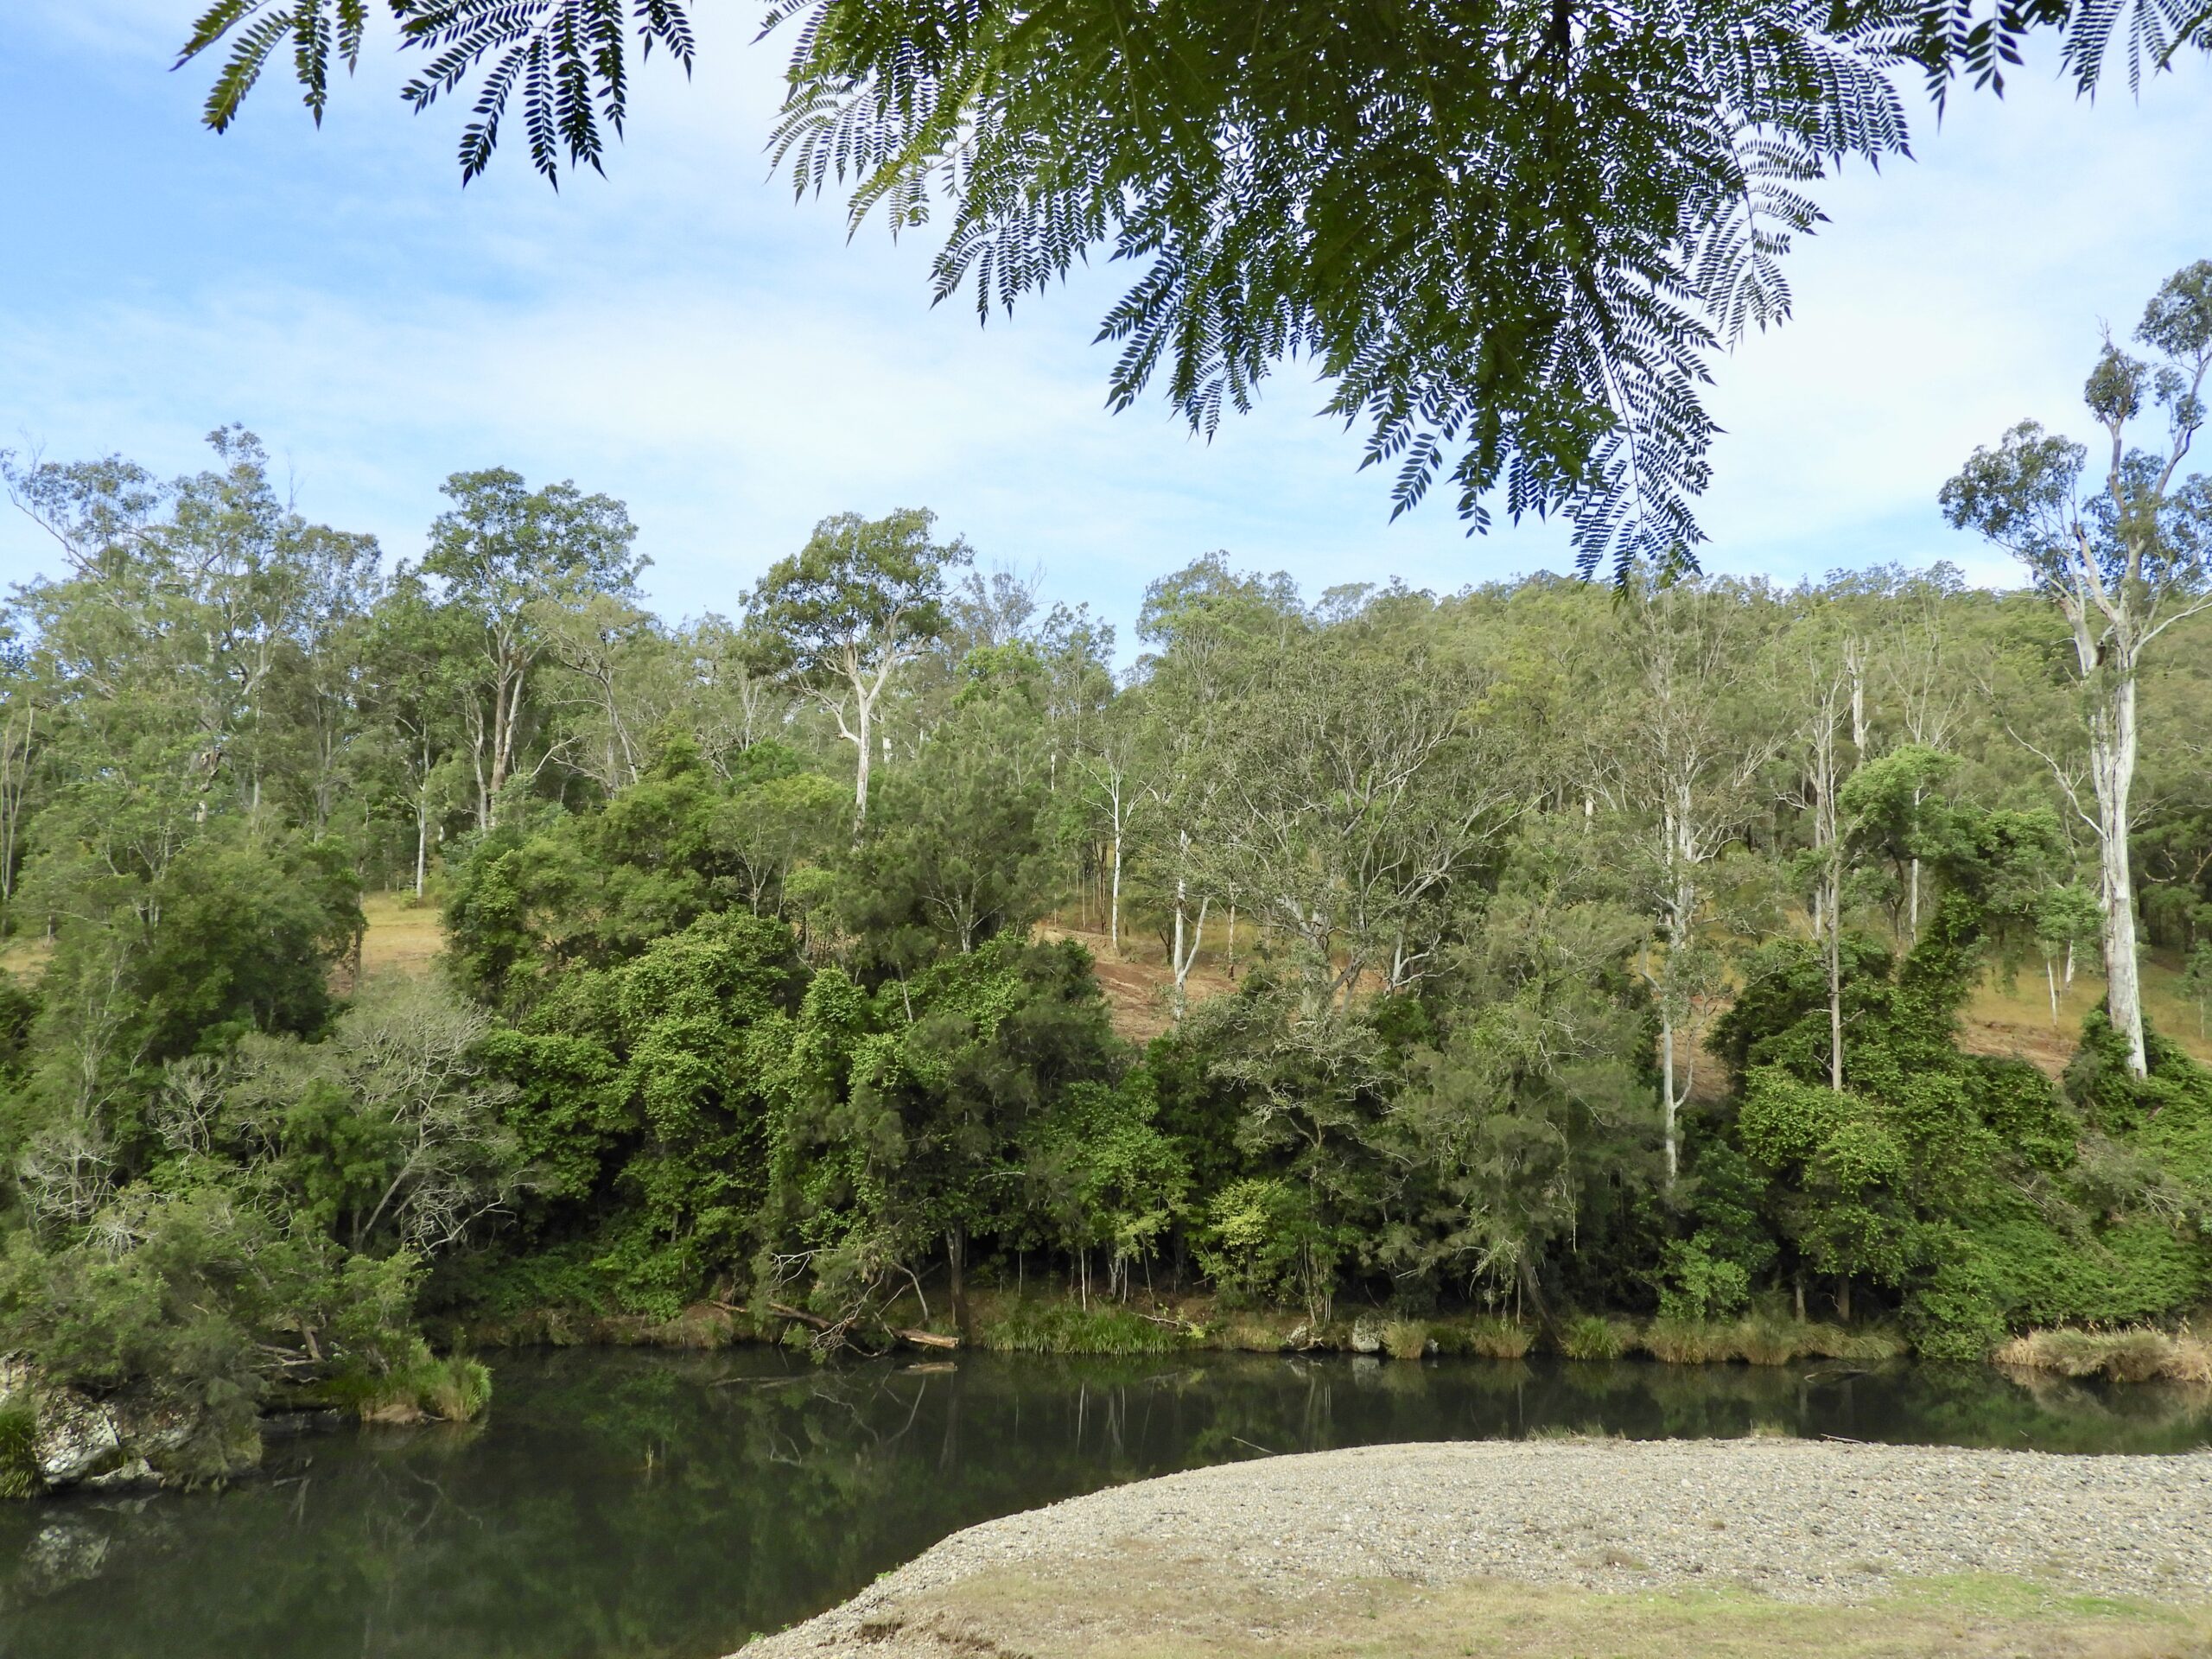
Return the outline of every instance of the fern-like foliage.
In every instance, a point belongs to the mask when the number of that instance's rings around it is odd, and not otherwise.
[[[526,146],[535,169],[556,187],[563,165],[603,170],[604,131],[620,136],[628,111],[630,34],[633,29],[640,60],[660,45],[690,72],[696,48],[685,0],[383,0],[404,47],[425,52],[430,61],[404,87],[403,97],[420,112],[481,69],[483,76],[459,149],[464,181],[482,173],[497,148],[510,100],[519,95]],[[228,43],[202,114],[207,126],[226,130],[271,58],[289,44],[308,107],[320,125],[327,103],[333,60],[350,71],[358,66],[373,0],[217,0],[202,15],[180,53],[178,67]]]
[[[2183,46],[2212,47],[2212,0],[772,0],[765,30],[789,29],[793,55],[773,152],[799,192],[847,188],[855,224],[879,213],[896,232],[941,222],[934,289],[989,315],[1102,254],[1133,273],[1099,332],[1116,349],[1109,401],[1120,409],[1156,386],[1199,434],[1250,404],[1276,366],[1300,359],[1328,385],[1326,410],[1366,431],[1365,463],[1387,469],[1398,512],[1446,481],[1468,523],[1565,512],[1582,568],[1692,565],[1714,426],[1701,400],[1713,353],[1789,314],[1783,256],[1821,220],[1814,188],[1840,162],[1904,155],[1909,132],[1892,72],[1917,67],[1939,100],[1958,79],[1997,90],[2029,33],[2056,30],[2071,73],[2091,88],[2118,48],[2133,84]],[[460,156],[465,178],[487,166],[518,98],[531,160],[543,175],[603,161],[602,130],[620,134],[628,103],[630,42],[692,60],[689,0],[382,0],[404,44],[429,58],[404,95],[419,110],[476,80]],[[224,128],[269,60],[289,44],[310,110],[322,111],[331,61],[356,62],[371,0],[215,0],[180,60],[228,45],[206,118]]]

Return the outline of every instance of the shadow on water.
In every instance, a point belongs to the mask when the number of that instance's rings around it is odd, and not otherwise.
[[[2189,1451],[2212,1440],[2212,1398],[2202,1390],[2019,1382],[1984,1368],[1816,1363],[1782,1369],[1459,1361],[1414,1363],[1208,1355],[1140,1360],[1062,1360],[972,1355],[953,1368],[883,1363],[820,1370],[767,1349],[710,1355],[577,1350],[504,1358],[489,1422],[462,1430],[336,1432],[272,1444],[265,1477],[221,1494],[86,1498],[0,1507],[0,1659],[270,1659],[342,1655],[391,1659],[702,1659],[829,1605],[953,1529],[1130,1478],[1261,1455],[1403,1440],[1484,1439],[1570,1430],[1641,1438],[1736,1436],[1752,1432],[2093,1452]]]

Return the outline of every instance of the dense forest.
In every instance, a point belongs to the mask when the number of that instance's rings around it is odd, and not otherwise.
[[[2024,426],[1968,462],[1943,498],[1953,521],[2021,555],[2029,587],[1970,588],[1951,568],[1859,570],[1798,586],[1636,569],[1618,586],[1542,576],[1446,595],[1354,583],[1315,596],[1209,554],[1150,584],[1126,657],[1111,627],[944,534],[926,511],[830,517],[721,615],[671,626],[643,607],[634,529],[621,502],[499,470],[454,474],[417,556],[302,517],[248,432],[217,431],[207,470],[168,482],[125,461],[9,462],[10,495],[53,538],[56,573],[16,590],[1,671],[0,1346],[87,1390],[180,1389],[200,1423],[184,1457],[218,1468],[267,1401],[311,1397],[465,1413],[482,1376],[424,1338],[722,1311],[826,1351],[973,1327],[983,1297],[1034,1341],[1082,1339],[1015,1298],[1190,1332],[1192,1305],[1294,1316],[1313,1334],[1354,1309],[1411,1322],[1466,1314],[1554,1342],[1626,1317],[1681,1331],[1751,1315],[1885,1331],[1929,1357],[1979,1357],[2031,1327],[2173,1325],[2212,1293],[2212,1076],[2197,1061],[2212,992],[2212,622],[2204,603],[2205,486],[2177,480],[2212,329],[2161,341],[2159,303],[2212,312],[2212,267],[2170,283],[2144,326],[2163,371],[2108,350],[2088,391],[2115,454],[2108,479],[2064,442]],[[437,912],[445,944],[433,972],[371,972],[363,896]],[[2033,1064],[1966,1016],[1992,997],[2053,1032]],[[2171,416],[2164,459],[2121,442],[2152,403]]]

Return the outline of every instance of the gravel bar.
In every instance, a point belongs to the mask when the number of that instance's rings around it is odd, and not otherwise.
[[[1109,1559],[1135,1548],[1201,1556],[1288,1593],[1330,1582],[1391,1578],[1429,1584],[1502,1578],[1620,1591],[1693,1585],[1742,1585],[1787,1600],[1845,1601],[1879,1594],[1898,1579],[1974,1572],[2029,1576],[2087,1592],[2184,1602],[2212,1599],[2212,1452],[2172,1456],[2084,1456],[1847,1443],[1751,1440],[1642,1442],[1563,1440],[1405,1444],[1264,1459],[1134,1483],[957,1532],[831,1612],[745,1649],[747,1659],[881,1651],[860,1633],[908,1603],[976,1573],[1026,1562]]]

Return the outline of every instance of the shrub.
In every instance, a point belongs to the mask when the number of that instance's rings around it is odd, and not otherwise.
[[[1381,1338],[1383,1348],[1394,1359],[1419,1360],[1427,1352],[1430,1340],[1429,1328],[1425,1322],[1408,1319],[1393,1319],[1382,1327]]]

